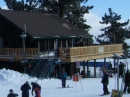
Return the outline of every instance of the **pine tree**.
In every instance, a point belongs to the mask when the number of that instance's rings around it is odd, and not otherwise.
[[[8,8],[8,9],[20,11],[24,11],[24,0],[19,1],[15,0],[3,0],[5,1]]]
[[[109,14],[104,13],[106,14],[102,17],[102,21],[99,22],[102,24],[106,24],[106,27],[101,29],[101,31],[105,32],[104,33],[100,35],[97,36],[99,37],[95,37],[98,42],[102,44],[109,44],[111,43],[116,44],[114,43],[118,44],[123,43],[123,48],[125,49],[129,48],[129,47],[125,41],[127,39],[130,37],[130,30],[128,26],[129,22],[129,20],[126,20],[128,21],[122,23],[120,22],[121,18],[121,15],[119,15],[114,12],[113,13],[111,8],[108,9],[109,13]]]

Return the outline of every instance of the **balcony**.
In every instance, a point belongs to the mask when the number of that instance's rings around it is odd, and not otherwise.
[[[23,59],[23,48],[0,48],[0,61],[8,61],[12,60],[17,62],[21,62]],[[27,59],[31,59],[34,58],[37,54],[38,56],[38,48],[26,48],[25,53],[25,58]]]
[[[79,47],[63,48],[59,48],[59,56],[62,62],[72,62],[81,61],[88,60],[99,59],[103,58],[112,57],[113,55],[113,53],[115,53],[119,55],[123,55],[123,53],[122,44],[113,44],[111,45],[103,45],[91,46]]]
[[[123,55],[123,53],[122,44],[114,44],[110,45],[105,45],[89,46],[77,47],[63,48],[59,48],[59,58],[60,58],[62,62],[72,62],[88,60],[99,59],[103,58],[112,57],[114,53],[118,54],[119,55]],[[0,61],[8,61],[12,60],[16,62],[21,62],[23,59],[23,49],[21,48],[0,48]],[[39,53],[38,48],[26,48],[25,51],[25,59],[33,59],[39,56],[41,55],[39,54],[44,54],[40,52]],[[45,58],[49,58],[51,57],[47,57]]]

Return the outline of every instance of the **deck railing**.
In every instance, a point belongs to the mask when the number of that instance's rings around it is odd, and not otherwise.
[[[122,44],[114,44],[110,45],[105,45],[89,46],[78,47],[64,48],[59,48],[59,58],[60,58],[66,62],[74,62],[77,58],[79,61],[86,60],[90,60],[95,59],[108,57],[112,57],[114,52],[115,53],[121,55],[123,54]],[[23,48],[0,48],[0,60],[3,60],[8,61],[8,59],[12,59],[18,61],[24,60],[23,59]],[[26,59],[31,59],[35,57],[40,55],[41,53],[42,52],[38,52],[38,48],[26,48],[25,51],[25,55]]]
[[[109,54],[118,53],[122,53],[123,49],[122,48],[122,44],[114,44],[110,45],[105,45],[91,46],[76,47],[66,48],[59,48],[59,57],[62,58],[69,58],[80,57],[93,56],[94,54],[94,56],[98,55]]]
[[[23,48],[0,48],[0,56],[23,56]],[[39,54],[38,53],[38,48],[26,48],[25,51],[25,56],[31,56]]]

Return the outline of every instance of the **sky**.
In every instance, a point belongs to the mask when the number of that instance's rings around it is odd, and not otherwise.
[[[84,17],[86,20],[87,18],[87,24],[88,24],[93,28],[88,32],[92,35],[94,35],[93,39],[96,35],[96,37],[102,33],[104,33],[100,31],[100,29],[105,27],[105,25],[103,25],[99,24],[99,20],[100,22],[105,13],[109,14],[108,13],[108,8],[112,8],[112,11],[116,13],[122,17],[121,21],[128,21],[126,20],[130,19],[130,15],[129,11],[130,7],[129,4],[130,6],[130,0],[88,0],[88,3],[87,1],[86,5],[91,6],[93,5],[94,7],[92,10],[91,9],[89,14],[85,14]],[[0,0],[0,7],[4,9],[7,8],[5,3],[4,0]],[[129,43],[130,43],[130,41],[126,41]]]
[[[30,78],[29,80],[29,76],[26,74],[22,75],[22,74],[16,71],[8,69],[7,70],[3,68],[4,69],[0,69],[0,97],[7,97],[7,93],[8,94],[10,89],[13,89],[14,91],[14,93],[16,93],[21,97],[22,92],[21,92],[20,88],[27,80],[29,83],[37,81],[38,82],[41,86],[41,97],[102,97],[99,95],[103,94],[102,84],[101,81],[101,77],[99,77],[99,68],[96,69],[97,73],[97,78],[81,78],[76,82],[72,80],[74,79],[68,79],[66,83],[66,86],[68,86],[71,88],[61,88],[61,80],[59,79],[54,78],[50,79],[37,80],[37,78]],[[112,92],[112,89],[117,89],[117,75],[113,75],[113,77],[111,78],[109,78],[109,83],[108,88],[109,92]],[[119,82],[119,88],[120,90],[122,80],[120,77]],[[124,97],[130,97],[130,94],[127,94],[127,93],[122,96]],[[129,63],[128,67],[130,70],[130,59],[127,59],[128,64]],[[91,76],[93,76],[93,69],[91,66]],[[126,60],[118,60],[125,63],[126,63]],[[30,96],[28,97],[35,97],[31,95],[31,91],[29,91]],[[111,93],[110,94],[105,96],[106,97],[110,97]],[[111,59],[110,61],[113,63]]]

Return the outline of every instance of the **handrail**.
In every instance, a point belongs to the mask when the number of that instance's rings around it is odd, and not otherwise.
[[[9,56],[23,56],[23,48],[0,48],[0,55]],[[26,48],[25,51],[25,55],[27,56],[31,56],[39,54],[38,53],[38,48]]]

